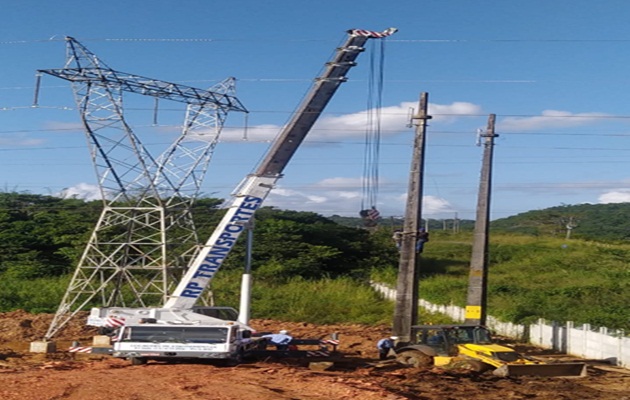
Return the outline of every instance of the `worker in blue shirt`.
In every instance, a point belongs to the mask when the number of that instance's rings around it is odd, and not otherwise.
[[[289,348],[289,344],[294,338],[287,333],[289,332],[285,330],[281,330],[275,334],[268,334],[261,337],[268,338],[271,344],[275,345],[277,350],[286,350]]]
[[[420,228],[417,235],[416,242],[416,251],[417,253],[421,253],[423,252],[424,244],[429,241],[429,232],[427,232],[425,228]]]
[[[391,349],[395,348],[395,341],[399,338],[395,336],[390,336],[392,337],[384,338],[382,339],[377,342],[377,348],[379,352],[379,359],[384,361],[387,357]]]

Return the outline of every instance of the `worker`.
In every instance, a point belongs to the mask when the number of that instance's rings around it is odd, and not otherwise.
[[[395,341],[399,338],[396,336],[389,336],[391,337],[380,339],[377,343],[377,347],[379,354],[379,359],[384,361],[387,357],[391,349],[395,348]]]
[[[394,231],[392,238],[394,241],[399,251],[401,248],[403,238],[403,234],[402,230],[398,230]]]
[[[268,334],[261,337],[268,338],[270,343],[276,346],[276,349],[279,350],[284,351],[289,349],[289,343],[294,339],[289,334],[287,330],[281,330],[275,334]]]
[[[416,242],[416,251],[417,253],[421,253],[423,252],[424,244],[429,241],[429,233],[424,229],[426,228],[420,228],[417,235]]]
[[[436,333],[434,334],[428,338],[428,342],[427,342],[429,345],[438,346],[443,344],[444,343],[444,339],[442,335],[440,333]]]

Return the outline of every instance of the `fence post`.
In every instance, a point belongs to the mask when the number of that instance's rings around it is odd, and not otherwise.
[[[575,354],[576,354],[572,338],[573,336],[574,325],[573,321],[567,321],[566,324],[567,337],[566,344],[566,353]]]

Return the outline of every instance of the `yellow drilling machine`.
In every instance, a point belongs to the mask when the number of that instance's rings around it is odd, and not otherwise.
[[[494,342],[488,329],[478,325],[419,325],[412,327],[411,343],[397,343],[395,348],[396,358],[400,363],[414,367],[441,366],[447,367],[452,366],[480,372],[492,370],[495,375],[505,377],[528,375],[535,376],[567,376],[579,377],[586,376],[586,363],[547,363],[530,358],[519,353],[513,349]]]

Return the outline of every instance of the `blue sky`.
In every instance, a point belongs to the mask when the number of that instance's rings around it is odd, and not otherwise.
[[[403,216],[414,131],[406,126],[409,107],[416,107],[421,92],[428,92],[432,119],[427,131],[423,210],[425,218],[474,218],[483,148],[476,146],[477,129],[485,128],[489,113],[497,114],[491,210],[493,219],[564,204],[630,202],[630,174],[626,165],[630,149],[630,79],[627,71],[630,52],[630,2],[622,0],[586,1],[427,0],[423,1],[227,1],[68,1],[0,0],[3,10],[0,37],[0,181],[4,191],[56,194],[64,191],[85,196],[94,193],[97,182],[69,83],[49,76],[42,79],[38,108],[32,108],[36,69],[62,68],[65,58],[64,36],[74,37],[116,70],[201,88],[208,87],[229,76],[237,77],[237,96],[250,112],[246,120],[241,114],[231,114],[203,185],[203,195],[226,198],[239,181],[256,166],[269,144],[301,99],[351,27],[378,31],[395,26],[400,31],[386,41],[377,209],[385,216]],[[321,213],[357,216],[363,200],[361,194],[370,54],[362,54],[302,147],[298,151],[266,205]],[[159,127],[151,127],[153,99],[137,97],[129,100],[128,119],[147,145],[165,143],[175,138],[184,116],[181,104],[160,103]],[[246,141],[243,126],[248,125]]]

